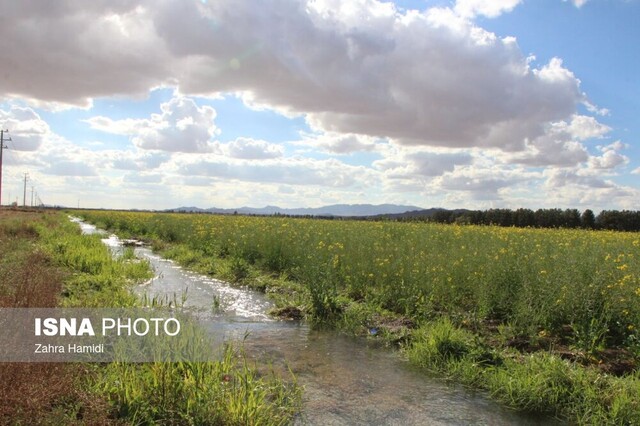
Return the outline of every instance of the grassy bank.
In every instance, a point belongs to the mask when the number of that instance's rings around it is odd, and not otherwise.
[[[640,238],[637,234],[575,230],[545,230],[382,222],[324,221],[303,219],[113,212],[85,212],[88,219],[98,225],[154,242],[155,247],[187,266],[240,283],[254,285],[276,296],[286,312],[302,313],[315,322],[387,338],[401,343],[414,363],[474,387],[488,390],[494,397],[517,409],[544,412],[584,424],[634,424],[640,422],[640,384],[637,367],[640,356],[640,261]]]
[[[93,370],[77,364],[33,363],[0,363],[0,418],[3,424],[66,424],[84,422],[90,424],[108,423],[110,408],[107,399],[93,392],[87,384],[88,379],[93,376]],[[31,211],[16,212],[0,209],[0,307],[53,307],[58,306],[65,279],[69,277],[69,271],[57,266],[40,243],[38,230],[43,226],[50,226],[56,221],[52,216]]]
[[[103,365],[83,364],[3,364],[0,385],[0,413],[7,422],[13,424],[130,424],[285,424],[291,421],[299,406],[300,396],[298,387],[272,375],[260,375],[246,363],[240,350],[229,347],[220,362],[145,363],[141,364],[113,363]],[[129,290],[132,284],[151,276],[148,264],[129,257],[114,260],[98,236],[81,236],[77,226],[60,213],[16,212],[0,211],[0,300],[5,307],[111,307],[134,306],[137,302]],[[191,344],[186,337],[182,343]]]

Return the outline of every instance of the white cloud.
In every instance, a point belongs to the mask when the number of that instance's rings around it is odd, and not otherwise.
[[[206,2],[175,0],[97,1],[90,4],[71,2],[42,7],[23,2],[8,9],[5,18],[14,24],[5,28],[0,46],[14,71],[0,82],[0,93],[47,101],[86,104],[92,97],[117,94],[139,94],[159,85],[177,85],[182,93],[207,95],[224,92],[237,92],[259,104],[305,116],[317,130],[395,138],[403,144],[458,147],[496,147],[507,150],[523,149],[525,141],[539,136],[548,123],[569,118],[583,97],[578,80],[555,59],[540,69],[533,69],[513,38],[502,39],[456,14],[452,9],[399,12],[392,4],[369,0],[267,0],[258,6],[252,1]],[[169,140],[176,134],[166,134],[152,126],[136,140],[141,147],[168,150],[201,150],[207,145],[186,141],[186,148]],[[459,1],[457,8],[491,16],[515,8],[517,1],[466,1]],[[191,124],[174,120],[170,127],[178,132]],[[101,123],[126,127],[133,123]]]
[[[605,108],[600,108],[585,99],[584,101],[583,99],[583,104],[589,112],[596,114],[600,116],[607,116],[611,115],[609,109]]]
[[[575,166],[590,159],[588,151],[582,142],[594,138],[601,138],[611,131],[611,128],[598,122],[592,117],[574,114],[569,122],[565,121],[559,121],[550,124],[544,134],[528,142],[525,152],[509,155],[506,160],[537,167],[550,166],[559,166],[564,167]]]
[[[616,208],[637,209],[637,200],[640,195],[640,191],[636,188],[628,187],[592,174],[592,170],[586,169],[572,170],[551,169],[544,172],[547,179],[544,185],[540,190],[548,199],[548,203],[553,206],[563,205],[574,206],[584,206],[596,210],[612,208],[612,203]]]
[[[231,157],[241,159],[247,159],[251,160],[256,159],[269,159],[282,157],[284,152],[284,147],[280,145],[267,142],[263,140],[256,140],[249,138],[239,138],[226,144],[220,145],[221,149],[227,153]]]
[[[127,173],[123,178],[123,182],[127,183],[140,184],[153,184],[162,183],[164,175],[160,173],[146,173]]]
[[[300,141],[295,141],[291,144],[306,147],[311,147],[326,153],[342,155],[350,154],[358,152],[368,152],[375,151],[380,140],[374,137],[348,133],[344,134],[335,132],[324,132],[319,134],[303,134],[303,139]]]
[[[0,125],[3,130],[9,130],[9,134],[5,134],[5,139],[12,138],[11,148],[21,151],[33,151],[38,149],[42,143],[51,133],[50,127],[33,109],[26,107],[11,106],[9,111],[0,110]]]
[[[152,170],[157,168],[171,159],[170,154],[165,152],[140,150],[130,151],[125,151],[107,150],[100,153],[105,165],[115,170],[144,171]]]
[[[576,170],[558,169],[550,169],[544,172],[547,178],[545,185],[549,188],[554,189],[569,186],[579,186],[592,189],[599,188],[611,188],[615,186],[613,183],[596,176],[585,175]]]
[[[592,138],[600,138],[610,132],[611,128],[598,122],[595,118],[576,114],[572,118],[568,125],[563,122],[562,125],[566,125],[566,131],[574,139],[582,141]]]
[[[545,167],[549,166],[562,167],[566,167],[575,166],[589,159],[589,154],[586,148],[579,142],[567,139],[565,135],[561,133],[557,134],[552,133],[540,137],[528,144],[528,150],[524,153],[508,157],[508,161],[535,167]]]
[[[211,106],[198,107],[194,100],[186,97],[177,96],[160,106],[161,114],[152,114],[149,119],[133,119],[113,120],[107,117],[94,117],[85,121],[94,129],[115,134],[131,136],[133,144],[142,149],[172,152],[211,152],[214,148],[212,138],[219,132],[214,123],[216,112]]]
[[[602,156],[594,156],[589,159],[589,164],[592,168],[599,169],[612,169],[617,167],[621,165],[627,164],[629,161],[628,157],[622,155],[615,151],[612,150],[604,152]]]
[[[522,0],[457,0],[454,9],[457,13],[464,17],[472,18],[478,15],[483,15],[490,18],[493,18],[512,10],[522,2]]]
[[[473,156],[467,151],[459,150],[455,152],[450,152],[409,148],[399,148],[401,149],[389,150],[385,155],[385,159],[374,161],[373,167],[383,172],[390,179],[429,178],[443,175],[444,173],[453,171],[456,166],[469,165],[473,162]]]
[[[95,170],[90,166],[83,162],[75,161],[57,161],[45,168],[41,169],[41,173],[50,175],[63,176],[96,176]]]
[[[185,176],[198,176],[211,177],[221,180],[227,180],[247,182],[258,182],[299,185],[317,185],[326,187],[345,188],[361,185],[368,186],[376,181],[375,175],[368,168],[348,165],[333,159],[325,160],[316,160],[305,158],[293,157],[271,160],[251,161],[243,160],[231,161],[227,158],[211,156],[210,158],[192,157],[178,157],[175,161],[175,166],[178,174]]]
[[[172,197],[197,200],[215,191],[236,200],[256,200],[251,194],[261,189],[260,200],[341,200],[412,193],[444,200],[474,199],[481,203],[504,203],[506,194],[567,205],[567,200],[602,202],[607,195],[623,204],[634,192],[613,182],[617,172],[630,162],[620,142],[603,146],[594,154],[590,139],[605,139],[612,129],[593,117],[577,113],[578,105],[597,117],[610,113],[588,101],[576,76],[557,57],[538,67],[530,55],[524,55],[513,37],[502,38],[479,27],[472,19],[479,16],[494,17],[513,10],[522,0],[458,0],[453,7],[404,12],[377,0],[281,0],[217,2],[174,0],[96,0],[88,3],[75,0],[40,5],[30,2],[6,2],[4,18],[13,25],[4,26],[0,44],[11,73],[0,76],[0,96],[55,108],[70,104],[88,106],[94,97],[115,95],[138,96],[160,86],[176,88],[176,95],[150,117],[121,119],[99,116],[86,120],[93,129],[129,137],[134,146],[127,150],[92,151],[76,146],[54,134],[32,108],[16,107],[0,112],[0,123],[9,128],[19,150],[9,161],[33,166],[41,176],[59,184],[85,179],[83,192],[97,181],[106,200],[114,201],[124,185],[148,203],[163,183]],[[252,106],[304,117],[313,130],[294,143],[306,157],[321,153],[322,160],[288,155],[284,145],[247,137],[224,143],[217,141],[216,110],[195,102],[195,96],[211,96],[232,92]],[[363,152],[382,158],[364,166],[347,165],[357,157],[332,157]],[[585,1],[572,1],[579,8]]]
[[[585,4],[586,4],[588,0],[570,0],[573,5],[578,8],[580,8]],[[566,2],[568,0],[562,0]]]
[[[443,176],[436,178],[434,183],[443,191],[448,192],[452,191],[465,192],[466,196],[474,200],[485,201],[502,199],[501,191],[506,188],[520,185],[527,180],[531,176],[529,174],[498,167],[491,167],[489,168],[467,168],[444,174]]]
[[[593,169],[604,170],[610,170],[620,166],[628,164],[630,159],[626,156],[618,152],[626,148],[624,144],[619,141],[613,143],[605,146],[599,146],[598,148],[603,154],[600,156],[593,156],[589,158],[588,166]]]
[[[162,39],[158,37],[144,3],[124,0],[97,0],[89,3],[74,1],[48,3],[3,1],[3,18],[12,24],[3,26],[3,35],[0,39],[0,49],[6,57],[3,67],[12,70],[0,79],[0,93],[34,99],[42,102],[65,103],[86,106],[91,104],[90,97],[120,94],[144,94],[152,87],[165,83],[171,75],[168,69],[171,64]]]

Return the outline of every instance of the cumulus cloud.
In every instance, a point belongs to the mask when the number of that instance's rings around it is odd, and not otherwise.
[[[5,134],[5,138],[11,137],[13,142],[10,147],[19,151],[33,151],[38,149],[42,143],[51,133],[49,125],[32,109],[27,107],[11,106],[8,111],[0,110],[0,124],[3,130],[10,130],[10,134]]]
[[[358,152],[368,152],[375,151],[380,140],[374,137],[348,133],[344,134],[335,132],[326,132],[319,134],[307,135],[303,135],[303,140],[292,142],[294,145],[310,147],[326,153],[342,155],[350,154]]]
[[[199,176],[248,182],[260,182],[299,185],[318,185],[328,187],[345,188],[357,185],[368,185],[376,180],[375,176],[365,167],[347,165],[334,159],[324,160],[315,160],[303,158],[290,158],[279,160],[249,161],[230,161],[224,158],[210,158],[204,159],[187,157],[176,160],[177,173],[184,176]]]
[[[570,122],[569,123],[561,122],[556,125],[558,127],[564,127],[564,131],[569,134],[573,138],[582,141],[593,138],[601,138],[612,130],[610,127],[600,123],[593,117],[574,114]]]
[[[567,186],[581,186],[585,188],[612,188],[615,186],[612,182],[606,181],[600,177],[587,175],[576,170],[560,169],[550,169],[544,172],[547,179],[545,185],[549,188],[559,188]]]
[[[43,4],[35,1],[20,1],[2,0],[2,36],[0,40],[0,49],[4,54],[3,71],[0,75],[0,93],[26,98],[87,106],[91,97],[108,96],[115,94],[144,94],[152,87],[165,83],[171,75],[168,69],[170,62],[162,40],[157,35],[144,3],[126,0],[100,0],[85,2],[76,0]]]
[[[50,175],[63,176],[96,176],[96,173],[94,169],[85,163],[76,161],[58,161],[42,169],[41,168],[41,173]]]
[[[532,174],[524,172],[520,170],[512,170],[503,168],[497,167],[464,168],[442,175],[434,180],[434,184],[441,190],[447,192],[453,191],[466,193],[466,196],[474,200],[483,201],[502,200],[501,192],[505,189],[511,187],[517,187],[528,181],[532,178]]]
[[[482,15],[491,18],[496,17],[504,13],[509,12],[522,2],[522,0],[457,0],[454,9],[456,12],[462,16],[472,18],[478,15]]]
[[[241,159],[257,160],[258,159],[270,159],[283,156],[284,151],[284,147],[280,145],[267,142],[263,140],[257,140],[249,138],[239,138],[226,144],[221,145],[221,149],[227,153],[231,157]]]
[[[431,151],[420,149],[404,148],[386,153],[385,159],[374,161],[373,166],[378,170],[383,171],[388,178],[392,179],[425,178],[429,178],[443,175],[444,173],[453,171],[456,166],[470,165],[474,159],[470,153],[462,151],[456,152],[447,152]]]
[[[479,27],[474,17],[494,17],[513,10],[522,0],[458,0],[450,7],[433,7],[420,11],[399,11],[393,4],[372,0],[265,0],[258,5],[254,1],[140,0],[110,0],[49,2],[45,7],[37,2],[0,0],[3,9],[1,47],[6,59],[0,78],[0,96],[36,103],[90,105],[93,97],[120,95],[138,96],[158,87],[175,87],[176,96],[147,118],[120,119],[98,116],[86,120],[93,129],[130,137],[132,150],[91,152],[65,143],[56,145],[46,142],[53,134],[32,108],[16,107],[0,112],[0,123],[11,129],[16,148],[26,150],[12,160],[30,162],[51,176],[67,174],[81,177],[103,172],[112,184],[205,186],[230,180],[249,189],[261,183],[301,194],[300,188],[333,188],[332,199],[340,193],[359,194],[362,188],[382,187],[440,195],[461,193],[477,200],[497,201],[507,190],[529,195],[536,190],[524,189],[531,169],[546,168],[543,179],[548,194],[569,194],[569,187],[585,195],[591,186],[602,196],[629,197],[629,191],[605,179],[630,162],[621,144],[604,145],[595,152],[588,141],[606,138],[611,129],[593,117],[576,113],[580,104],[592,116],[606,116],[610,112],[589,102],[574,74],[557,57],[540,66],[523,54],[514,37],[500,37]],[[336,159],[322,160],[286,156],[284,145],[247,137],[224,143],[217,141],[216,110],[196,103],[196,96],[208,97],[233,92],[246,102],[293,116],[303,116],[313,131],[292,144],[322,153],[323,158],[369,151],[382,158],[365,167],[348,165]],[[573,0],[577,8],[586,2]]]
[[[564,167],[575,166],[587,160],[589,156],[587,149],[580,143],[572,140],[568,140],[561,134],[552,134],[540,137],[529,143],[527,151],[523,154],[510,157],[509,161],[535,167],[542,167],[551,166]]]
[[[574,114],[569,121],[561,121],[550,123],[544,134],[526,143],[526,151],[509,156],[508,161],[539,167],[548,166],[558,166],[562,167],[575,166],[590,159],[589,152],[582,142],[594,138],[601,138],[609,132],[611,128],[598,122],[592,117]]]
[[[600,156],[591,156],[588,164],[591,169],[608,170],[613,169],[619,166],[629,164],[629,158],[619,152],[627,147],[619,141],[617,141],[609,145],[597,147],[603,154]]]
[[[209,152],[213,150],[212,138],[219,132],[214,123],[216,112],[211,106],[200,107],[190,98],[178,96],[160,106],[161,114],[152,114],[149,119],[134,119],[114,120],[110,118],[101,116],[91,118],[85,121],[94,129],[115,134],[131,136],[133,144],[142,149],[175,152]]]
[[[72,1],[44,7],[31,2],[6,2],[6,19],[13,24],[4,28],[0,46],[11,62],[5,66],[16,70],[0,79],[0,92],[43,100],[81,103],[94,96],[141,93],[162,84],[177,85],[186,94],[243,93],[246,98],[290,113],[305,114],[309,124],[320,130],[393,138],[404,144],[458,147],[496,147],[507,150],[524,149],[525,140],[540,136],[548,122],[562,120],[571,115],[583,97],[577,78],[556,59],[538,69],[532,68],[513,38],[499,38],[454,11],[492,16],[513,9],[518,1],[459,1],[453,9],[441,8],[400,12],[391,4],[372,0],[267,0],[258,6],[251,0],[223,2],[129,0],[84,2]],[[137,139],[140,146],[168,150],[177,149],[157,128]],[[203,147],[187,145],[187,150],[198,150]]]
[[[278,12],[286,2],[272,1],[267,12],[244,2],[236,2],[230,12],[221,4],[208,11],[215,17],[223,14],[225,20],[215,19],[216,41],[210,25],[197,33],[201,43],[184,43],[177,37],[175,24],[166,29],[179,44],[173,48],[182,54],[200,54],[199,66],[211,72],[193,75],[182,89],[197,92],[211,91],[213,81],[234,90],[250,92],[253,98],[284,110],[306,113],[310,125],[321,130],[392,137],[406,144],[448,146],[495,146],[507,149],[521,149],[525,138],[540,135],[546,122],[563,118],[572,113],[582,96],[577,79],[556,59],[539,69],[532,70],[513,39],[501,39],[446,9],[429,9],[423,13],[411,12],[400,14],[390,5],[383,6],[372,0],[350,2],[316,1],[304,9],[301,4],[291,5],[286,15]],[[235,70],[227,68],[222,58],[228,58],[234,52],[250,52]],[[236,27],[232,21],[239,15],[246,30],[223,45],[221,40]],[[279,25],[269,24],[277,17]]]
[[[157,184],[162,182],[164,176],[159,173],[128,173],[123,177],[123,181],[127,183],[140,184]]]
[[[456,165],[463,165],[470,164],[472,159],[470,155],[465,153],[455,154],[442,153],[442,154],[420,151],[406,155],[406,159],[412,164],[417,174],[424,176],[439,176],[449,171],[453,171]]]
[[[157,168],[170,159],[170,154],[165,152],[140,150],[134,151],[123,151],[109,150],[101,152],[101,156],[108,167],[118,170],[139,171],[152,170]]]
[[[626,156],[622,155],[615,151],[605,151],[602,156],[595,156],[590,158],[589,162],[590,166],[596,169],[612,169],[617,167],[621,165],[627,164],[629,160]]]
[[[49,131],[36,150],[19,150],[18,148],[24,139],[16,134],[13,137],[14,142],[10,144],[11,150],[5,154],[3,159],[6,167],[7,176],[10,181],[12,176],[20,175],[27,170],[31,180],[45,182],[48,187],[68,177],[98,178],[98,166],[102,160],[100,154],[77,146],[53,132]],[[12,167],[20,164],[20,168]]]

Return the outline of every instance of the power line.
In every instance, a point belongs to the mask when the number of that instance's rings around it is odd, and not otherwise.
[[[5,146],[4,141],[5,143],[4,135],[5,131],[7,133],[10,131],[6,130],[0,130],[0,207],[2,204],[2,168],[3,150],[8,148],[8,146]],[[10,136],[7,140],[7,141],[11,141],[11,140]]]
[[[23,207],[26,207],[26,189],[27,185],[28,173],[25,172],[24,175],[24,184],[23,201]]]

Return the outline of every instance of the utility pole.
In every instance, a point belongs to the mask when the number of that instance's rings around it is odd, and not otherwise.
[[[4,133],[10,131],[6,130],[0,130],[0,207],[2,204],[2,191],[1,193],[2,187],[2,165],[3,151],[4,149],[8,149],[8,147],[4,145]],[[11,138],[8,138],[7,141],[11,141]]]
[[[32,184],[31,189],[31,207],[35,206],[34,205],[34,187]]]
[[[23,201],[23,207],[26,207],[26,189],[27,185],[28,173],[25,172],[24,175],[24,184]]]

